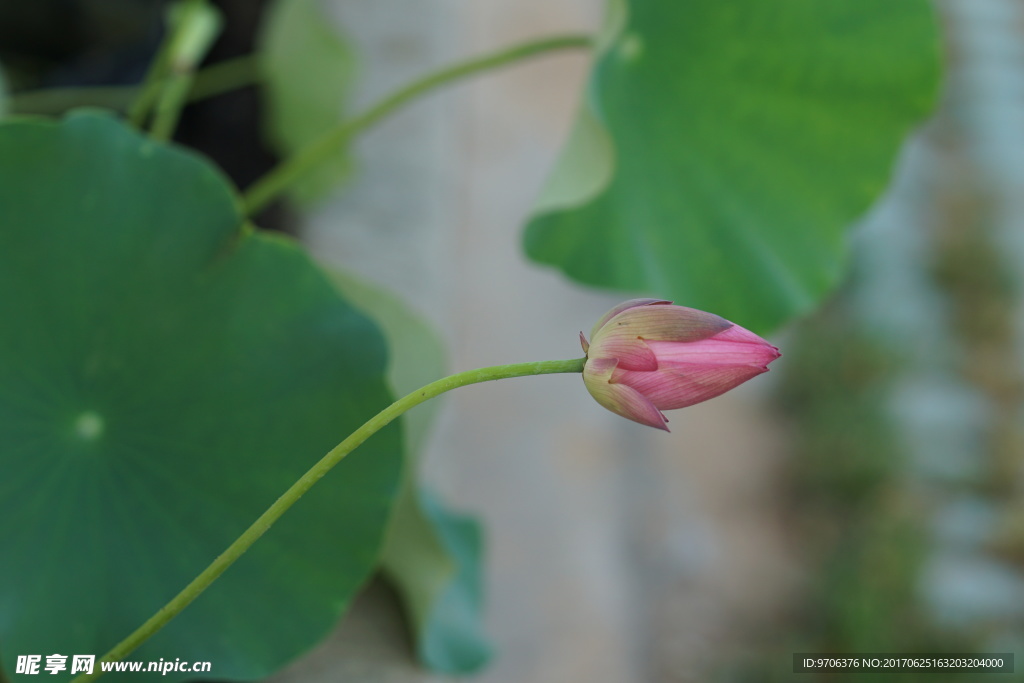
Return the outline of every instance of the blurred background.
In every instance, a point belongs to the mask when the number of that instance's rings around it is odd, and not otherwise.
[[[457,508],[479,515],[487,529],[487,623],[498,657],[476,680],[488,683],[751,681],[791,680],[793,652],[1015,652],[1024,667],[1024,147],[1024,5],[1018,0],[946,0],[936,3],[946,34],[947,71],[940,110],[907,142],[888,192],[850,233],[853,252],[847,280],[822,309],[772,338],[785,353],[768,374],[721,398],[671,415],[671,436],[628,423],[590,401],[578,377],[548,376],[470,387],[448,397],[423,461],[423,476]],[[579,357],[577,334],[625,296],[585,289],[522,256],[520,230],[571,126],[589,61],[583,53],[559,53],[484,76],[417,102],[364,136],[357,145],[359,171],[348,185],[302,219],[298,231],[320,261],[352,270],[397,292],[440,331],[454,371],[507,362]],[[542,34],[596,30],[603,10],[601,0],[329,0],[332,18],[357,48],[361,77],[353,100],[356,110],[435,66]],[[374,582],[339,629],[310,655],[275,677],[275,681],[443,681],[413,665],[396,601],[387,586]],[[253,177],[273,161],[254,144],[236,173]],[[257,104],[242,92],[229,104],[243,133]],[[974,680],[973,675],[900,674],[898,681]],[[246,50],[245,31],[220,45],[226,56]],[[258,19],[258,3],[223,3],[224,7]],[[181,135],[202,135],[193,109]],[[279,210],[265,221],[289,223]]]

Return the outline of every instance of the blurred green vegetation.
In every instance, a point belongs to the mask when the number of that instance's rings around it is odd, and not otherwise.
[[[793,438],[787,517],[808,578],[800,603],[784,619],[786,626],[766,635],[754,646],[755,654],[729,672],[722,672],[720,680],[767,683],[792,680],[790,653],[805,652],[846,654],[876,652],[903,653],[947,653],[973,651],[977,646],[936,627],[920,603],[918,585],[928,548],[929,500],[908,478],[908,465],[894,422],[887,409],[890,391],[904,357],[868,334],[844,292],[799,326],[787,347],[788,369],[779,388],[780,410],[785,414]],[[934,672],[871,673],[871,681],[935,681]],[[827,681],[850,678],[848,673],[802,674],[804,680]],[[973,681],[975,674],[943,674],[943,682]]]
[[[891,275],[872,271],[860,260],[853,278],[826,306],[796,327],[786,347],[788,362],[777,392],[778,409],[791,435],[786,516],[805,577],[802,594],[790,614],[779,615],[780,628],[752,643],[752,654],[719,675],[718,680],[762,682],[793,680],[788,653],[990,653],[1013,640],[1016,627],[1012,613],[956,614],[955,624],[941,618],[934,585],[927,586],[932,562],[944,552],[1021,576],[1024,572],[1024,501],[1019,473],[1024,463],[1024,429],[1019,418],[1024,401],[1024,385],[1014,337],[1020,293],[1012,273],[1012,257],[997,245],[988,196],[969,182],[960,182],[936,198],[939,209],[923,232],[926,254],[921,264],[903,263],[934,300],[942,339],[910,339],[883,333],[882,314],[857,300],[866,281]],[[943,458],[942,453],[916,452],[908,432],[922,427],[906,418],[900,384],[920,375],[944,376],[981,406],[978,418],[966,420],[972,433],[969,471],[936,477],[928,471],[928,462]],[[951,541],[937,531],[942,513],[963,500],[975,501],[995,512],[995,530],[977,524],[967,529],[968,540]],[[895,671],[870,674],[872,681],[976,681],[978,674]],[[826,681],[849,679],[849,673],[802,674],[801,680]],[[954,178],[971,178],[972,169],[954,169]],[[872,243],[866,249],[884,250],[889,245]],[[893,291],[892,296],[909,297],[910,293]],[[1015,595],[1005,594],[1004,602],[1013,603]]]

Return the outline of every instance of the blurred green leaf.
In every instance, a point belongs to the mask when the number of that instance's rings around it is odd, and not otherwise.
[[[526,230],[525,245],[530,258],[561,268],[568,276],[587,284],[644,292],[715,312],[762,333],[811,308],[836,284],[844,264],[846,226],[863,213],[885,186],[902,139],[929,111],[937,93],[939,36],[928,0],[789,0],[767,4],[758,0],[663,2],[656,0],[629,0],[627,19],[618,16],[623,4],[613,1],[612,37],[599,52],[578,124]]]
[[[145,139],[109,116],[85,111],[58,123],[24,119],[0,124],[0,473],[0,639],[5,653],[103,653],[143,622],[190,581],[317,459],[391,400],[385,381],[385,344],[375,324],[346,303],[305,253],[287,238],[243,231],[236,197],[221,174],[196,155]],[[327,633],[373,568],[399,482],[402,450],[398,428],[388,428],[364,445],[314,488],[206,592],[132,657],[212,661],[216,678],[259,679],[309,648]]]
[[[406,454],[406,474],[382,555],[382,570],[398,590],[411,620],[419,659],[433,670],[455,674],[469,674],[484,666],[493,653],[482,627],[482,532],[476,519],[448,511],[435,496],[416,483],[416,460],[441,403],[433,400],[404,415]],[[389,343],[391,363],[388,377],[395,395],[402,396],[448,374],[444,348],[435,331],[395,296],[346,274],[336,273],[335,280],[345,297],[370,315],[383,330]]]
[[[450,511],[429,489],[420,488],[406,496],[406,506],[400,499],[383,558],[385,572],[399,588],[416,627],[418,656],[430,668],[444,673],[466,675],[481,670],[490,660],[494,652],[483,628],[483,531],[475,517]]]
[[[348,90],[354,78],[355,60],[353,51],[342,38],[317,0],[277,0],[270,5],[265,16],[259,51],[264,77],[267,108],[267,137],[281,155],[290,156],[340,123],[344,117]],[[299,202],[307,203],[321,197],[345,179],[351,171],[352,162],[346,150],[321,164],[290,190],[290,195]]]

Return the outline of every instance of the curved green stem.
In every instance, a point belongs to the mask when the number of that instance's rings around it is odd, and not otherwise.
[[[243,208],[249,217],[259,211],[309,171],[335,154],[356,134],[370,127],[409,101],[438,87],[470,75],[515,62],[534,55],[557,50],[590,47],[593,41],[591,35],[566,35],[532,41],[448,66],[410,83],[384,98],[361,114],[342,123],[295,154],[258,181],[243,196]]]
[[[369,420],[325,455],[286,491],[242,534],[186,587],[137,629],[108,652],[97,663],[92,674],[77,676],[71,683],[84,683],[100,677],[103,673],[100,662],[120,661],[161,629],[194,600],[216,579],[239,558],[295,503],[318,481],[347,455],[382,428],[413,407],[453,389],[472,384],[501,379],[533,375],[582,372],[586,358],[569,360],[532,362],[488,367],[454,374],[426,385],[396,401]]]
[[[155,140],[167,140],[172,137],[193,82],[195,71],[220,33],[223,21],[220,12],[205,0],[182,0],[179,4],[172,6],[169,13],[170,23],[173,28],[170,39],[170,62],[168,66],[168,73],[156,103],[150,134]]]
[[[196,26],[204,24],[211,11],[204,0],[180,0],[167,8],[166,20],[167,28],[162,41],[146,75],[137,97],[127,111],[127,121],[135,127],[140,129],[153,106],[162,109],[164,119],[168,118],[170,109],[167,93],[169,79],[173,84],[174,97],[183,97],[182,91],[187,92],[188,86],[180,84],[184,72],[192,69],[182,68],[180,51],[184,45],[188,49],[192,48]]]
[[[256,84],[261,78],[259,55],[251,53],[242,56],[230,58],[205,67],[196,72],[192,88],[188,95],[188,101],[192,102],[209,98]]]
[[[169,140],[173,135],[187,99],[188,93],[192,86],[193,76],[190,72],[174,73],[166,82],[154,111],[150,134],[153,139],[163,141]]]
[[[171,62],[172,36],[173,30],[169,28],[161,43],[155,56],[134,99],[127,110],[126,116],[128,123],[137,128],[141,128],[150,110],[159,98],[164,78]]]

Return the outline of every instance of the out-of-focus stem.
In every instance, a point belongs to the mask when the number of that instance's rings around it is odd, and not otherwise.
[[[340,124],[283,162],[258,181],[243,196],[243,207],[248,216],[254,215],[312,169],[330,158],[346,145],[357,133],[369,128],[409,101],[436,88],[467,76],[515,62],[539,54],[558,50],[588,48],[594,40],[590,35],[564,35],[532,41],[448,66],[410,83],[384,98],[361,114]]]

